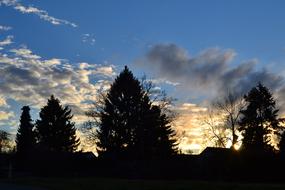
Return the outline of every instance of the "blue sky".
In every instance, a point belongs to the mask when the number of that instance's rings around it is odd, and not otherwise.
[[[269,1],[254,0],[250,1],[207,0],[195,1],[184,0],[144,1],[125,0],[121,1],[109,0],[104,1],[86,0],[82,1],[54,0],[45,1],[41,0],[0,0],[0,45],[0,65],[4,76],[1,94],[2,103],[0,121],[2,127],[15,133],[21,106],[27,104],[33,107],[33,118],[37,117],[38,108],[46,102],[42,101],[52,93],[74,108],[75,115],[82,115],[82,111],[87,107],[86,102],[93,100],[90,96],[96,94],[95,90],[104,86],[106,81],[111,81],[124,65],[128,65],[138,77],[144,73],[155,81],[157,85],[167,90],[168,94],[178,99],[177,110],[183,110],[181,114],[193,119],[194,109],[204,108],[223,91],[230,88],[234,88],[243,93],[259,81],[263,82],[268,85],[280,100],[279,106],[283,108],[285,104],[283,100],[285,90],[284,85],[285,35],[285,2],[281,0]],[[195,129],[195,124],[189,124],[179,127],[183,130]],[[19,81],[11,83],[10,72],[17,75]],[[17,88],[21,81],[31,82],[29,86],[21,85],[22,89]],[[42,86],[49,84],[45,96]],[[56,72],[64,74],[65,78],[60,78]],[[82,84],[73,82],[81,80]],[[34,65],[28,64],[35,61]],[[72,99],[73,103],[67,102]],[[5,61],[7,57],[11,59]]]
[[[83,2],[71,1],[20,1],[26,6],[31,5],[48,11],[49,15],[75,23],[79,26],[74,28],[67,25],[55,26],[40,19],[36,15],[23,14],[9,7],[1,6],[0,21],[3,25],[13,26],[11,32],[15,35],[17,42],[26,44],[35,52],[46,57],[63,57],[73,61],[89,60],[98,62],[111,59],[115,55],[119,56],[116,61],[127,65],[144,52],[148,45],[164,42],[176,43],[185,48],[192,53],[196,53],[206,48],[218,46],[224,48],[234,48],[239,54],[239,59],[247,59],[255,57],[265,62],[279,61],[284,58],[284,48],[283,38],[285,32],[284,17],[284,1],[220,1],[142,1],[95,1],[87,0]],[[92,46],[82,43],[81,36],[86,33],[93,34],[97,42]]]

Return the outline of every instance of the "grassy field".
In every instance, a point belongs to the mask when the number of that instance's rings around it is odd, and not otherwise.
[[[170,181],[148,180],[137,180],[117,179],[113,179],[87,178],[27,178],[23,179],[15,179],[7,181],[7,180],[1,182],[27,185],[31,186],[44,188],[50,190],[156,190],[160,189],[167,190],[217,190],[285,190],[285,184],[250,184],[232,183],[210,182],[187,181],[185,180]]]

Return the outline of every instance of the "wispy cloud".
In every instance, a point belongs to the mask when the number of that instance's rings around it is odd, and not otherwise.
[[[0,49],[2,45],[3,46],[9,45],[13,43],[12,38],[13,40],[13,36],[12,35],[8,35],[10,36],[7,36],[4,40],[0,41]]]
[[[77,27],[77,24],[74,23],[66,20],[60,19],[54,17],[49,15],[47,11],[39,9],[35,7],[31,6],[26,6],[22,4],[17,0],[0,0],[0,6],[2,5],[9,6],[13,7],[16,10],[24,14],[34,14],[38,16],[42,19],[54,25],[63,25],[61,24],[68,25],[73,27]]]
[[[12,29],[12,27],[8,26],[0,25],[0,31],[8,31]]]
[[[93,34],[85,33],[87,34],[83,34],[82,37],[82,41],[83,43],[87,43],[91,45],[94,45],[96,41],[96,40]]]

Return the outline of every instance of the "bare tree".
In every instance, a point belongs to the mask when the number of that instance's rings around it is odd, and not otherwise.
[[[208,111],[203,117],[202,123],[205,127],[204,135],[206,140],[207,139],[217,147],[226,147],[230,141],[233,149],[238,142],[238,132],[239,126],[240,112],[246,105],[246,104],[242,97],[234,93],[230,92],[222,98],[213,103],[210,107]]]
[[[247,105],[242,97],[243,96],[238,95],[234,93],[230,92],[225,96],[224,97],[213,104],[215,109],[219,112],[224,116],[223,119],[224,119],[223,124],[225,128],[230,130],[231,132],[231,138],[230,138],[232,142],[231,148],[234,148],[238,141],[237,129],[238,131],[239,126],[238,122],[239,122],[241,110]]]
[[[209,141],[203,144],[209,144],[210,141],[212,147],[214,143],[215,148],[216,147],[219,147],[226,148],[227,143],[229,140],[229,138],[227,134],[227,131],[223,124],[223,115],[215,110],[208,110],[208,112],[207,113],[203,115],[202,124],[205,128],[204,129],[204,139],[208,139],[206,140]]]
[[[107,91],[102,88],[100,89],[99,89],[97,94],[96,101],[92,102],[92,105],[90,110],[85,112],[85,114],[89,119],[88,121],[84,122],[82,126],[81,125],[80,130],[84,136],[84,143],[85,145],[90,147],[95,146],[99,142],[98,137],[97,131],[101,121],[100,119],[100,115],[104,109],[104,101],[106,97]],[[97,146],[96,148],[96,152],[100,151]]]
[[[152,104],[159,106],[159,107],[164,114],[167,114],[168,118],[172,121],[177,118],[178,114],[171,109],[169,109],[173,104],[176,100],[175,98],[168,96],[164,90],[162,90],[154,84],[151,80],[147,80],[146,76],[145,75],[141,78],[141,82],[140,80],[143,90],[144,90],[146,95],[150,98]]]

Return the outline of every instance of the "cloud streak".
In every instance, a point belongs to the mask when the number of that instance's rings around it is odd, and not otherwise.
[[[49,15],[47,11],[39,9],[35,7],[31,6],[25,6],[22,4],[17,0],[0,0],[0,6],[3,5],[12,7],[16,10],[24,14],[32,14],[36,15],[41,19],[46,21],[54,25],[68,25],[72,27],[77,27],[77,24],[74,23],[63,19],[59,19]]]
[[[8,31],[12,29],[12,27],[8,26],[6,26],[0,25],[0,31]]]
[[[94,45],[96,41],[96,40],[93,34],[85,33],[87,34],[83,34],[82,37],[82,42],[85,43],[92,45]]]
[[[13,37],[14,36],[10,35],[8,36],[4,39],[5,40],[0,41],[0,47],[3,46],[9,45],[13,43],[12,39],[13,41]]]

